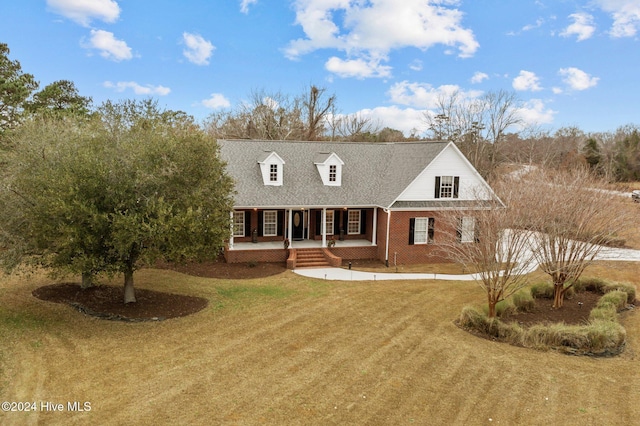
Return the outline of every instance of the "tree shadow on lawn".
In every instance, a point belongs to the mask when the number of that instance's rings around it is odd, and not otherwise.
[[[208,305],[208,300],[203,298],[155,291],[144,289],[136,289],[136,303],[123,304],[124,288],[107,285],[100,285],[83,289],[78,284],[66,283],[44,286],[36,289],[31,293],[39,299],[52,302],[68,304],[80,312],[103,319],[132,322],[155,321],[186,316],[200,311]]]
[[[39,299],[52,302],[68,304],[80,312],[103,319],[133,322],[148,321],[156,321],[190,315],[200,311],[208,305],[207,299],[143,289],[136,289],[136,303],[123,304],[124,288],[119,286],[100,285],[83,289],[78,284],[68,283],[50,285],[38,288],[31,293]],[[247,279],[267,277],[281,273],[287,269],[282,263],[251,263],[229,264],[219,260],[207,262],[178,265],[163,263],[157,263],[156,268],[171,270],[198,277],[229,279]]]

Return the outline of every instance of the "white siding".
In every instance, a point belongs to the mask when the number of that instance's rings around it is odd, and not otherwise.
[[[471,166],[457,150],[449,144],[434,161],[423,170],[420,174],[402,193],[396,201],[421,201],[434,199],[435,189],[435,180],[436,176],[459,176],[459,194],[458,199],[465,200],[478,199],[490,199],[490,189],[484,180],[476,173],[475,169]],[[480,194],[479,198],[476,194]],[[440,199],[444,201],[448,199]]]
[[[341,159],[334,153],[322,163],[316,163],[317,168],[324,185],[329,186],[341,186],[342,169],[343,163]],[[336,181],[332,182],[329,179],[329,173],[331,164],[336,166]]]

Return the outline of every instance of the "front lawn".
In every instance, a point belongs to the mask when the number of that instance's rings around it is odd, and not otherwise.
[[[44,276],[0,277],[0,317],[1,361],[0,396],[5,401],[90,401],[91,412],[60,412],[2,413],[2,424],[172,424],[380,424],[591,424],[628,425],[640,419],[640,371],[637,367],[637,355],[640,344],[640,316],[634,311],[622,318],[628,341],[626,350],[619,357],[603,359],[567,356],[552,352],[540,352],[481,339],[458,328],[454,323],[465,305],[482,303],[484,295],[474,282],[422,281],[332,282],[301,277],[289,271],[268,277],[239,280],[193,277],[175,271],[152,269],[137,273],[137,287],[207,298],[208,306],[194,315],[157,322],[131,323],[107,321],[85,316],[65,305],[42,301],[30,295],[34,289],[53,282]],[[637,274],[638,264],[615,264],[616,273]]]

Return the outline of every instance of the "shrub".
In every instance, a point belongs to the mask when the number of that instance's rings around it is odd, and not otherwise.
[[[543,349],[556,348],[554,349],[569,348],[577,349],[588,345],[588,337],[576,332],[576,326],[569,326],[563,323],[556,324],[539,324],[532,326],[524,332],[523,343],[526,346],[538,349]]]
[[[617,321],[617,311],[613,305],[608,304],[603,306],[598,306],[591,310],[589,316],[589,320],[592,321],[600,320],[607,321]]]
[[[609,305],[612,305],[615,310],[617,311],[625,309],[627,305],[628,294],[621,290],[612,290],[602,296],[598,302],[597,307]]]
[[[485,314],[474,307],[468,306],[462,310],[459,322],[460,326],[470,330],[514,344],[519,344],[519,336],[522,334],[522,328],[516,324],[505,323],[496,318],[491,319]]]
[[[605,280],[598,278],[591,277],[589,278],[581,278],[579,281],[579,286],[586,291],[591,291],[600,293],[604,293],[604,289],[607,284]]]
[[[617,282],[612,282],[607,284],[604,290],[607,295],[610,292],[619,291],[623,292],[627,295],[626,302],[633,304],[636,299],[636,289],[635,285],[629,283]]]
[[[623,350],[626,339],[626,331],[620,324],[614,321],[592,320],[588,326],[586,326],[586,331],[592,353],[597,354],[617,354]]]
[[[541,298],[552,299],[554,294],[554,288],[552,283],[544,281],[536,283],[530,286],[530,292],[533,298]]]
[[[512,298],[513,303],[518,311],[527,312],[532,311],[535,305],[535,302],[530,289],[522,289],[514,294]]]
[[[499,317],[506,315],[515,313],[517,311],[516,307],[510,299],[505,299],[496,303],[496,316]],[[485,316],[488,316],[488,304],[483,305],[483,312]]]

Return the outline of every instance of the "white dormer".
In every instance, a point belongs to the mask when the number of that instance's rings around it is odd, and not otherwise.
[[[272,152],[266,151],[262,157],[257,160],[260,167],[264,185],[279,186],[283,186],[283,167],[285,163],[283,159],[275,152],[271,151]]]
[[[314,161],[324,185],[327,186],[341,186],[342,176],[342,167],[344,163],[338,156],[338,155],[332,152],[333,153],[319,153],[316,157]]]

